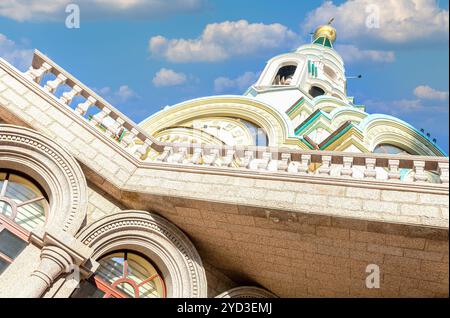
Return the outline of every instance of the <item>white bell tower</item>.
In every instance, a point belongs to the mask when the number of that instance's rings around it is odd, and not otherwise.
[[[311,101],[322,96],[334,97],[343,102],[348,103],[348,99],[346,95],[346,83],[344,63],[339,54],[334,50],[333,45],[336,39],[336,30],[331,25],[332,19],[328,24],[320,26],[315,30],[312,43],[300,47],[295,51],[277,56],[269,60],[265,68],[257,82],[249,88],[245,95],[262,101],[284,112],[297,101],[302,97]]]

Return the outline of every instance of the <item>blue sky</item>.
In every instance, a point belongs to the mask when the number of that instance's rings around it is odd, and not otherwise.
[[[345,60],[347,75],[363,74],[363,79],[348,81],[348,94],[356,98],[357,104],[366,104],[368,113],[386,113],[405,120],[417,128],[423,128],[438,140],[438,144],[447,152],[449,148],[448,119],[449,104],[448,41],[449,28],[448,1],[420,0],[289,1],[261,0],[236,1],[180,0],[72,0],[14,0],[0,3],[0,55],[22,69],[29,65],[32,49],[36,48],[43,52],[90,87],[95,89],[115,106],[138,123],[162,107],[197,97],[220,94],[241,94],[256,78],[268,59],[275,55],[292,50],[310,39],[310,34],[318,24],[326,23],[330,17],[334,17],[338,35],[336,47]],[[67,3],[79,4],[80,11],[80,29],[68,29],[65,24]],[[370,16],[375,19],[376,27],[367,29],[367,20]]]

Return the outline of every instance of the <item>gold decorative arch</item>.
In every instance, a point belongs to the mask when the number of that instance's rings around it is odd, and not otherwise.
[[[153,136],[164,129],[178,126],[182,123],[194,120],[197,118],[220,117],[227,117],[240,118],[250,122],[263,129],[268,136],[268,146],[278,146],[286,144],[288,137],[288,125],[281,114],[271,107],[257,101],[239,97],[211,97],[207,98],[194,100],[179,104],[164,110],[143,121],[140,125],[144,130]]]

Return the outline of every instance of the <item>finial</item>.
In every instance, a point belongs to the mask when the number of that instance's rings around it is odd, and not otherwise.
[[[324,25],[319,26],[315,31],[313,37],[313,43],[323,45],[332,48],[332,45],[336,39],[336,32],[335,28],[331,25],[334,21],[334,17],[330,19],[329,19],[328,23]]]

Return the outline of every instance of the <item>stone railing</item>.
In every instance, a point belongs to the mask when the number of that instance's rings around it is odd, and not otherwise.
[[[163,146],[158,144],[155,139],[147,134],[130,119],[119,111],[97,94],[43,54],[36,50],[33,58],[32,65],[25,74],[35,82],[41,85],[43,89],[58,99],[63,104],[71,108],[80,116],[88,120],[93,126],[101,128],[107,136],[119,142],[125,148],[137,139],[142,146],[136,150],[137,156],[141,156],[147,153],[150,148],[159,151],[163,151]],[[82,100],[75,104],[74,99]],[[57,93],[63,91],[59,97]],[[45,83],[41,83],[46,79]]]
[[[366,154],[341,152],[307,151],[284,148],[246,146],[231,146],[196,144],[168,143],[159,141],[149,135],[126,116],[39,51],[35,51],[32,66],[25,74],[61,103],[69,108],[88,124],[92,126],[141,162],[206,166],[272,172],[281,172],[297,175],[312,175],[320,177],[335,177],[374,180],[384,180],[402,182],[435,183],[449,185],[449,158],[402,155]],[[407,169],[410,173],[408,178],[404,178],[402,169]]]

